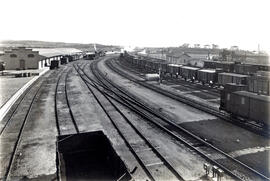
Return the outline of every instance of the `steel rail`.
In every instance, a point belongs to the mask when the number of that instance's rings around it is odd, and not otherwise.
[[[243,163],[236,159],[232,157],[226,153],[221,150],[220,150],[207,142],[206,142],[197,136],[192,134],[192,133],[186,130],[178,125],[177,125],[169,120],[166,119],[168,118],[165,118],[159,115],[156,115],[159,117],[169,122],[166,123],[169,123],[188,134],[202,142],[206,145],[212,148],[222,154],[230,159],[231,159],[245,168],[249,170],[253,173],[263,178],[264,179],[268,179],[269,181],[269,178],[258,172],[252,168]],[[93,68],[92,67],[92,71],[98,70],[97,69],[97,67]],[[104,77],[102,78],[106,79],[107,78],[103,75]],[[218,165],[222,168],[222,166],[218,164],[216,165]],[[148,111],[151,111],[151,109],[148,109]],[[224,169],[226,170],[226,168],[223,168]],[[125,93],[127,92],[122,92]],[[110,83],[112,83],[111,81]],[[154,114],[156,114],[155,112]],[[241,179],[240,177],[239,179]]]

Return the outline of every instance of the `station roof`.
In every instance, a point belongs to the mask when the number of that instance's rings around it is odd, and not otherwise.
[[[33,51],[38,51],[41,56],[48,57],[52,57],[62,55],[71,55],[79,53],[82,53],[82,51],[78,49],[72,48],[34,48]]]

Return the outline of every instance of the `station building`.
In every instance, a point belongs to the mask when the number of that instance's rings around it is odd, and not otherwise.
[[[17,47],[19,48],[14,48],[10,50],[6,50],[0,57],[0,62],[4,62],[5,66],[5,70],[18,70],[35,69],[39,69],[45,67],[46,63],[48,66],[52,60],[59,60],[65,55],[80,56],[82,53],[82,51],[74,48],[34,48],[34,49],[22,47]]]
[[[17,47],[19,48],[14,48],[10,50],[5,51],[3,55],[0,58],[2,60],[0,61],[5,63],[5,69],[8,70],[17,70],[34,69],[38,69],[39,67],[39,63],[44,57],[40,55],[38,51],[34,51],[31,49],[23,47]]]

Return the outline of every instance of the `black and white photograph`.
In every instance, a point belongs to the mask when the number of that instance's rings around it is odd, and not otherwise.
[[[0,0],[0,177],[0,181],[241,181],[270,181],[270,4],[270,0],[99,0]]]

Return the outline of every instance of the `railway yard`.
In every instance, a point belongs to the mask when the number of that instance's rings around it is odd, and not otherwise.
[[[242,91],[249,89],[250,94],[257,94],[251,79],[245,79],[252,74],[238,76],[238,72],[218,74],[217,71],[196,69],[199,73],[194,74],[195,69],[182,66],[174,66],[164,65],[156,60],[146,61],[146,58],[125,54],[113,54],[99,57],[93,60],[81,59],[74,61],[65,61],[63,65],[55,64],[58,68],[47,71],[28,87],[10,108],[0,123],[0,138],[1,144],[0,157],[1,161],[0,180],[172,180],[201,181],[222,180],[238,180],[251,181],[270,180],[269,157],[270,152],[269,131],[269,112],[268,107],[258,107],[257,115],[261,116],[259,120],[238,118],[242,113],[236,116],[234,110],[227,110],[232,106],[229,98],[236,95],[231,89]],[[264,89],[259,91],[264,100],[269,104],[269,90]],[[232,75],[231,82],[223,77]],[[256,66],[255,70],[260,72],[262,68]],[[248,88],[242,88],[248,80]],[[157,76],[152,79],[148,75]],[[224,65],[223,70],[227,67],[231,65]],[[214,69],[210,65],[207,69]],[[209,78],[202,78],[204,74]]]

